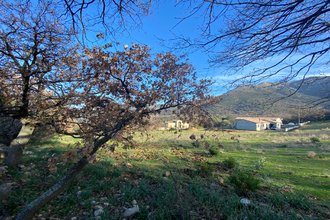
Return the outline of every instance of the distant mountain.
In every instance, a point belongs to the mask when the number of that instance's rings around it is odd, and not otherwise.
[[[290,88],[299,89],[299,92],[306,95],[314,96],[319,98],[328,97],[327,93],[329,93],[330,77],[310,77],[305,80],[301,80],[289,82],[288,85]],[[301,85],[300,89],[299,87]]]
[[[277,84],[266,82],[256,85],[241,86],[224,94],[223,99],[218,103],[206,108],[214,115],[226,116],[230,115],[237,116],[273,116],[284,117],[284,116],[292,113],[295,109],[304,108],[308,106],[312,106],[317,103],[317,101],[327,100],[322,98],[327,96],[327,85],[330,84],[330,77],[311,77],[303,81],[301,80],[288,82]],[[323,103],[318,105],[318,108],[330,109],[328,103]]]

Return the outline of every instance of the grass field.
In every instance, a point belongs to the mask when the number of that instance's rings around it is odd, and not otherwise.
[[[70,219],[75,216],[79,219],[94,219],[95,204],[104,207],[104,212],[100,215],[101,219],[121,219],[125,208],[132,208],[132,201],[136,200],[141,211],[131,219],[296,219],[330,219],[330,121],[309,124],[295,132],[262,132],[223,130],[152,131],[147,134],[136,131],[133,137],[138,146],[133,149],[118,149],[113,153],[107,150],[97,152],[97,164],[88,165],[70,185],[65,192],[42,209],[36,219]],[[72,164],[63,165],[56,174],[49,173],[47,166],[47,160],[51,155],[64,153],[70,145],[79,140],[66,136],[39,133],[26,149],[24,157],[24,168],[18,171],[10,169],[1,178],[0,183],[15,182],[14,189],[9,197],[0,204],[0,217],[15,216],[27,202],[31,201],[59,180]],[[257,190],[247,187],[240,188],[244,181],[249,182],[246,176],[237,186],[232,177],[241,174],[249,174],[252,179],[260,182],[260,186]],[[223,147],[220,154],[213,157],[206,148],[207,143],[214,147],[220,143]],[[251,201],[249,205],[241,205],[240,200],[245,197]],[[189,138],[193,133],[199,141],[199,147]]]

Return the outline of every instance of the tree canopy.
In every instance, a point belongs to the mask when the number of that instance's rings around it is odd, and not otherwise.
[[[141,27],[143,17],[149,15],[151,12],[151,6],[153,1],[149,0],[138,1],[136,0],[99,0],[101,1],[91,0],[87,1],[81,0],[64,0],[59,3],[63,9],[64,14],[68,16],[73,28],[80,31],[84,34],[88,31],[100,32],[96,37],[103,38],[105,34],[114,37],[123,31],[128,31],[137,27]]]
[[[240,72],[239,79],[249,83],[255,83],[276,75],[280,76],[282,81],[287,81],[299,75],[305,77],[313,67],[327,66],[328,64],[326,57],[329,53],[328,37],[329,27],[329,5],[330,1],[326,0],[305,0],[285,1],[269,0],[259,1],[249,0],[245,1],[229,0],[221,0],[217,1],[202,1],[194,4],[190,1],[180,1],[181,4],[187,4],[190,10],[190,14],[181,20],[184,25],[184,20],[199,17],[203,19],[200,29],[200,37],[193,39],[183,35],[177,35],[175,38],[175,49],[197,49],[202,50],[210,56],[210,63],[215,66],[220,67],[225,67],[233,73],[233,70]],[[265,61],[267,65],[263,67],[258,61]],[[245,67],[254,66],[254,68],[250,71]]]
[[[56,78],[61,75],[75,77],[69,78],[64,82],[50,85],[49,89],[51,93],[71,101],[59,108],[54,108],[49,114],[47,120],[55,127],[58,132],[72,135],[76,137],[82,137],[84,141],[62,155],[56,155],[49,159],[50,170],[55,172],[58,164],[70,161],[78,161],[62,180],[30,204],[23,210],[18,219],[29,219],[33,217],[34,213],[63,190],[85,165],[95,160],[95,153],[102,147],[114,151],[117,146],[126,147],[133,144],[129,132],[133,127],[146,124],[151,116],[175,107],[177,115],[192,120],[206,121],[206,114],[201,107],[219,101],[218,97],[209,96],[209,86],[213,83],[209,80],[198,80],[192,66],[180,58],[168,53],[152,55],[148,46],[133,44],[130,48],[126,44],[123,51],[112,50],[112,44],[102,47],[84,48],[75,57],[76,65],[71,65],[70,69],[54,73],[52,77]],[[77,130],[68,131],[68,126],[76,126]],[[111,140],[116,142],[106,147],[106,143]]]
[[[23,1],[1,1],[0,6],[1,15],[0,23],[0,116],[8,116],[20,120],[23,126],[17,138],[13,139],[6,161],[7,166],[16,167],[21,162],[22,154],[25,145],[31,136],[36,125],[43,122],[49,115],[55,109],[68,104],[69,100],[63,96],[59,97],[57,93],[51,91],[55,84],[62,84],[69,80],[76,80],[69,72],[62,72],[75,65],[75,61],[74,57],[77,52],[75,47],[71,44],[74,34],[71,28],[65,26],[65,19],[60,15],[56,9],[56,4],[52,2],[41,1],[37,4]]]
[[[1,12],[0,25],[0,78],[1,82],[0,87],[1,94],[0,99],[0,113],[6,115],[17,118],[36,117],[42,115],[46,109],[53,107],[58,104],[58,97],[54,97],[49,90],[44,90],[52,84],[65,81],[63,74],[54,79],[53,75],[68,68],[71,63],[63,61],[69,59],[74,53],[75,49],[68,46],[72,39],[73,34],[72,30],[64,28],[64,21],[56,11],[56,7],[53,3],[41,2],[37,6],[33,6],[32,3],[8,2],[1,2],[0,7]]]

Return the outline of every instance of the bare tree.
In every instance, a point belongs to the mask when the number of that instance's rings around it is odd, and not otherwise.
[[[251,0],[226,0],[210,1],[206,0],[198,2],[183,0],[177,4],[187,5],[190,10],[190,14],[182,19],[180,23],[184,23],[185,20],[197,17],[202,17],[203,21],[200,27],[200,36],[195,39],[182,35],[176,35],[175,40],[174,48],[179,49],[195,49],[202,50],[210,56],[210,63],[215,66],[228,68],[232,72],[238,72],[242,74],[237,81],[248,83],[254,83],[259,82],[276,75],[280,75],[282,81],[288,81],[298,76],[302,76],[304,78],[313,66],[329,65],[328,60],[326,57],[329,53],[329,33],[330,25],[329,20],[330,4],[330,0],[300,0],[288,1],[266,0],[259,1]],[[250,71],[245,67],[256,65],[260,61],[269,61],[267,66],[263,67],[261,63]]]
[[[142,0],[144,1],[136,0],[91,0],[87,1],[83,0],[62,0],[62,6],[66,15],[69,15],[72,25],[75,30],[81,30],[85,34],[87,30],[92,31],[99,32],[98,37],[103,37],[103,34],[109,34],[113,36],[124,31],[127,31],[133,28],[141,27],[142,23],[142,17],[149,15],[151,11],[152,0]],[[96,30],[92,28],[96,26]]]

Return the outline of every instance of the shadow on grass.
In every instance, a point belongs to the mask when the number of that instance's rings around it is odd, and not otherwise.
[[[120,219],[124,211],[123,207],[131,208],[134,199],[138,203],[140,210],[132,219],[181,219],[180,214],[183,209],[185,219],[294,219],[311,217],[323,219],[329,216],[329,207],[324,200],[316,202],[305,196],[292,193],[286,193],[280,190],[274,191],[272,186],[265,186],[262,190],[249,194],[250,205],[243,205],[239,202],[242,198],[228,183],[226,177],[231,174],[225,169],[215,169],[204,175],[209,169],[198,169],[198,163],[191,160],[168,159],[168,166],[163,165],[163,160],[130,158],[127,153],[115,159],[113,154],[100,153],[101,159],[94,165],[88,165],[69,186],[66,191],[48,204],[39,214],[41,218],[56,217],[62,219],[75,217],[83,219],[94,219],[93,212],[96,204],[102,206],[105,211],[101,219]],[[43,159],[38,161],[37,166],[28,171],[30,175],[25,175],[26,170],[11,171],[10,181],[18,183],[10,197],[0,205],[0,216],[16,215],[26,203],[31,201],[59,180],[71,165],[61,166],[59,172],[55,174],[49,172],[47,166],[48,156]],[[278,172],[276,178],[293,178],[290,183],[302,188],[313,187],[313,181],[297,181],[295,175],[300,175],[299,169],[303,166],[307,168],[311,166],[307,159],[303,164],[293,163],[297,156],[291,156],[284,150],[288,149],[303,154],[298,149],[290,147],[292,143],[287,143],[287,148],[280,148],[281,144],[270,143],[270,149],[275,147],[279,149],[277,153],[267,152],[263,155],[272,166],[279,164],[284,168]],[[49,157],[53,152],[60,152],[66,149],[66,143],[69,139],[60,136],[48,134],[33,140],[34,154],[26,156],[25,163],[36,160],[46,153]],[[177,139],[168,143],[164,149],[170,149],[166,153],[172,155],[174,147],[190,155],[197,155],[206,159],[208,164],[214,167],[219,166],[203,147],[197,148],[193,147],[190,139],[186,140]],[[245,155],[244,159],[247,164],[251,163],[261,155],[255,151],[265,144],[251,145],[251,149],[244,152],[240,150],[226,152],[226,148],[236,143],[226,140],[225,148],[226,156],[241,157]],[[164,140],[159,141],[155,140],[149,145],[157,150],[148,152],[150,154],[157,153],[163,155],[159,150],[160,146],[164,146]],[[281,173],[287,171],[284,166],[289,166],[294,175],[289,176]],[[266,165],[267,169],[256,172],[256,176],[262,176],[264,172],[269,172],[270,165]],[[315,189],[324,190],[323,186],[317,185]],[[219,182],[219,177],[225,179],[224,183]],[[251,168],[248,164],[244,167]],[[37,147],[41,149],[40,154]],[[172,171],[170,175],[167,171]]]

